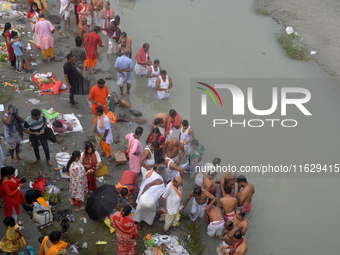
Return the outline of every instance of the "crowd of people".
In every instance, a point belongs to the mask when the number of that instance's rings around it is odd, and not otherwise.
[[[134,239],[139,236],[138,231],[145,223],[150,228],[154,227],[156,216],[163,204],[162,212],[165,216],[163,230],[164,234],[171,235],[172,230],[180,220],[180,216],[191,199],[192,203],[189,215],[192,222],[204,217],[208,223],[207,234],[211,237],[215,236],[225,241],[228,246],[221,247],[220,252],[224,254],[245,254],[247,250],[246,234],[248,226],[245,216],[252,206],[252,197],[255,192],[254,186],[242,175],[238,176],[235,172],[224,173],[218,181],[215,168],[221,164],[221,159],[216,158],[210,163],[203,164],[203,156],[205,148],[196,137],[193,127],[174,108],[166,113],[157,113],[152,120],[149,134],[145,135],[143,127],[138,126],[133,133],[126,134],[129,169],[123,172],[116,187],[119,195],[133,201],[136,211],[133,219],[130,215],[132,209],[131,205],[126,205],[122,212],[116,212],[110,216],[111,224],[116,230],[118,249],[118,254],[134,254],[135,248]],[[92,0],[91,4],[85,1],[59,0],[60,13],[65,23],[65,27],[70,27],[70,13],[74,11],[78,28],[78,35],[75,39],[76,47],[72,48],[63,67],[65,80],[70,92],[70,103],[73,108],[80,109],[74,99],[74,95],[83,71],[92,68],[95,74],[98,58],[97,47],[105,47],[98,32],[108,35],[108,54],[116,53],[117,57],[114,67],[117,71],[117,82],[120,87],[120,97],[129,96],[133,69],[136,75],[148,77],[147,87],[157,89],[157,99],[168,98],[173,85],[171,77],[161,67],[158,58],[151,62],[148,43],[144,43],[135,56],[136,64],[131,60],[132,50],[132,42],[125,32],[121,32],[120,18],[110,7],[110,3],[102,0]],[[94,118],[94,130],[96,141],[101,153],[97,151],[93,143],[87,141],[83,151],[74,150],[66,167],[70,180],[69,190],[70,194],[70,204],[76,206],[76,211],[85,210],[84,202],[97,187],[94,173],[102,163],[101,157],[107,157],[109,162],[113,162],[111,146],[113,139],[110,120],[107,116],[107,98],[110,94],[103,78],[99,79],[90,92],[88,98]],[[28,134],[35,154],[34,163],[40,160],[39,142],[43,148],[48,166],[52,165],[45,133],[47,126],[46,119],[39,109],[33,109],[30,116],[23,120],[16,106],[10,105],[2,118],[7,142],[12,162],[16,164],[24,158],[20,154],[20,146],[24,133]],[[17,218],[20,212],[19,205],[25,201],[21,190],[25,182],[16,178],[17,174],[14,167],[6,166],[1,169],[1,178],[0,195],[4,201],[5,225],[8,233],[0,243],[0,250],[16,253],[17,249],[23,246],[25,242],[21,233],[22,223]],[[53,34],[55,30],[52,24],[44,18],[43,1],[33,1],[27,16],[32,25],[34,46],[41,49],[46,63],[54,59],[53,52]],[[4,33],[12,68],[20,72],[20,42],[14,33],[8,33],[11,27],[10,23],[6,23]],[[40,254],[50,254],[50,250],[57,254],[64,254],[65,243],[61,241],[61,232],[55,231],[42,240]],[[196,187],[183,199],[183,186],[186,173],[195,178]],[[142,137],[146,138],[146,146],[144,149],[141,141]],[[197,174],[196,168],[209,169]],[[138,174],[142,174],[142,182],[138,185]],[[122,90],[126,83],[126,93]],[[186,159],[186,163],[180,163]],[[219,193],[221,198],[217,199]]]

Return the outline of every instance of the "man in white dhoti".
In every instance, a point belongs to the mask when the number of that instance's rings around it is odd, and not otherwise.
[[[64,21],[66,29],[67,28],[70,26],[70,12],[74,11],[74,6],[72,2],[71,4],[71,0],[59,0],[59,9],[60,7],[59,13],[62,17]]]
[[[223,218],[221,209],[218,207],[212,207],[208,209],[207,209],[205,214],[207,223],[209,223],[208,227],[207,228],[207,233],[210,237],[217,236],[221,235],[223,233],[224,229],[224,225],[225,221]]]
[[[158,64],[160,63],[158,59],[155,59],[153,65],[149,66],[147,74],[147,78],[149,78],[147,87],[154,88],[156,87],[156,82],[158,78],[160,75],[160,71],[162,70],[160,65]]]
[[[184,145],[176,138],[168,138],[166,142],[164,147],[163,148],[163,152],[162,156],[165,157],[165,155],[171,159],[178,165],[183,157],[184,157],[185,152]]]
[[[173,160],[169,158],[165,158],[164,164],[166,165],[166,182],[173,179],[177,176],[179,176],[183,177],[184,171],[178,166],[176,164]]]
[[[140,190],[140,194],[138,198],[138,203],[134,217],[134,221],[138,223],[137,229],[141,229],[143,220],[149,225],[149,228],[152,228],[154,225],[154,219],[156,215],[157,211],[157,204],[158,200],[165,191],[164,181],[158,178],[153,181],[147,184],[144,188]],[[162,174],[165,169],[165,165],[159,165],[156,170],[157,174]],[[147,172],[150,174],[152,175],[151,171]]]
[[[157,167],[156,170],[150,170],[143,176],[143,180],[141,184],[136,202],[138,205],[139,199],[145,187],[148,187],[153,185],[156,183],[157,179],[162,180],[160,181],[164,182],[162,175],[165,171],[160,168]],[[161,164],[158,166],[163,165],[164,167],[164,164]]]
[[[191,126],[189,126],[189,122],[187,120],[183,120],[182,123],[182,127],[180,128],[180,132],[179,139],[181,143],[183,143],[185,151],[184,157],[186,157],[188,153],[190,150],[191,141],[196,138],[195,137],[194,132]]]
[[[191,220],[195,221],[198,217],[203,218],[207,209],[215,205],[213,204],[216,203],[217,199],[211,194],[206,190],[201,188],[202,187],[197,187],[192,191],[191,191],[189,195],[185,201],[181,210],[180,213],[182,213],[185,207],[191,199],[193,197],[194,197],[191,210],[189,215]],[[210,199],[210,204],[209,202]]]
[[[152,62],[150,61],[149,48],[150,47],[148,43],[144,43],[143,46],[138,51],[135,57],[136,61],[135,70],[136,75],[140,76],[145,75],[147,75],[148,68],[146,67],[152,65]]]
[[[155,151],[157,151],[159,147],[159,143],[156,141],[154,141],[151,143],[152,144],[145,147],[142,158],[140,160],[141,169],[142,175],[143,177],[151,168],[155,167]]]
[[[91,3],[93,7],[93,20],[92,18],[93,23],[93,27],[97,26],[102,27],[102,14],[103,4],[103,0],[91,0]]]
[[[172,87],[173,86],[171,77],[167,75],[167,74],[166,70],[162,70],[161,72],[160,70],[160,76],[156,81],[156,87],[157,93],[156,97],[159,99],[165,99],[170,97],[170,93],[169,92]]]

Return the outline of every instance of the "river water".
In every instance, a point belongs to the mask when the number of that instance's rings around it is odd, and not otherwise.
[[[162,67],[172,78],[174,86],[169,100],[160,101],[155,98],[155,91],[147,88],[147,78],[133,76],[130,100],[134,109],[142,110],[144,118],[151,120],[157,112],[166,112],[173,107],[185,118],[190,119],[190,78],[326,78],[321,86],[311,88],[317,96],[319,104],[313,108],[314,113],[325,116],[338,116],[340,89],[313,63],[290,60],[277,41],[274,33],[280,32],[278,24],[269,17],[256,14],[253,10],[251,1],[219,0],[214,1],[194,0],[174,0],[170,1],[148,0],[111,0],[111,6],[121,18],[122,28],[132,39],[134,55],[144,42],[149,42],[151,60],[158,58]],[[339,218],[337,211],[340,207],[338,200],[337,178],[308,178],[307,174],[304,178],[256,178],[248,180],[255,185],[256,193],[253,198],[254,204],[252,210],[246,215],[250,226],[246,236],[248,244],[248,254],[334,254],[338,253],[336,223]],[[335,127],[340,124],[338,119],[332,120],[331,124],[325,119],[323,124],[310,121],[310,126],[306,126],[294,135],[294,139],[287,141],[287,137],[274,132],[270,133],[266,140],[266,134],[242,133],[244,139],[238,140],[234,135],[228,136],[228,143],[226,147],[212,145],[208,140],[210,136],[200,132],[195,132],[197,137],[205,146],[206,150],[203,161],[207,162],[216,156],[222,157],[222,162],[243,161],[239,148],[246,150],[245,156],[253,153],[259,160],[278,157],[278,153],[268,140],[275,136],[275,143],[290,155],[301,153],[303,158],[308,160],[312,157],[331,159],[337,158],[339,140]],[[206,235],[206,224],[202,219],[201,230],[203,243],[206,249],[205,254],[216,254],[216,246],[221,242],[216,238],[211,238]],[[115,75],[113,68],[114,56],[105,55],[106,46],[101,52],[98,67]],[[184,190],[185,197],[195,184],[187,183]],[[261,140],[270,148],[264,148],[255,146]],[[113,83],[108,83],[110,89],[116,88]],[[303,154],[303,147],[308,151]]]

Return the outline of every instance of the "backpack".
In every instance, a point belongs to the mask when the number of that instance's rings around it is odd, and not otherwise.
[[[34,203],[35,201],[36,203],[37,198],[41,197],[42,195],[42,194],[41,190],[37,189],[31,189],[27,191],[26,191],[25,195],[25,199],[27,203],[28,204],[30,205]]]

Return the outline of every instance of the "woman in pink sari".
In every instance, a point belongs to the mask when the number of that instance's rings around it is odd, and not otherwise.
[[[91,27],[92,22],[92,18],[93,8],[91,4],[86,2],[86,0],[81,0],[77,7],[77,12],[79,16],[79,22],[83,16],[84,17],[87,19],[87,23],[86,27],[88,33]]]
[[[117,255],[135,255],[136,251],[135,250],[135,244],[134,239],[140,236],[137,230],[137,226],[135,225],[134,221],[130,215],[132,208],[130,205],[125,205],[125,206],[122,212],[117,212],[110,216],[111,226],[115,228],[116,232],[117,240]]]

